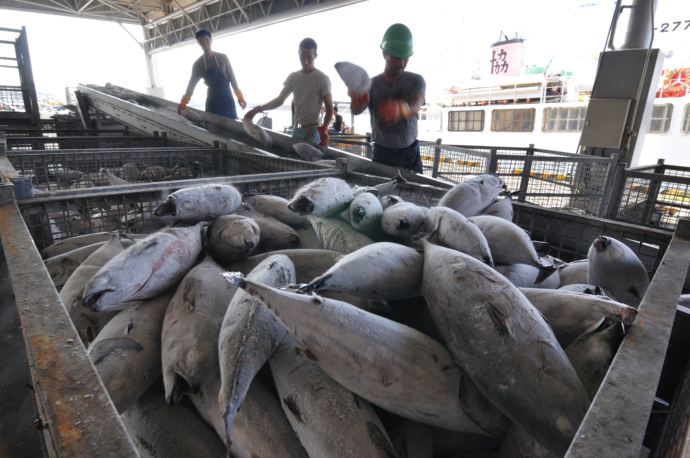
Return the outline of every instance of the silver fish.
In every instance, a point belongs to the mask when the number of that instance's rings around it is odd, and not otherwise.
[[[225,419],[227,443],[230,443],[233,422],[242,404],[253,379],[282,339],[286,331],[283,325],[256,299],[244,291],[238,291],[228,306],[223,318],[216,352],[219,356],[221,379],[222,383],[218,399],[219,404]],[[294,265],[285,255],[275,255],[266,259],[249,274],[248,278],[277,286],[285,286],[295,282]],[[218,279],[223,281],[223,277],[217,275]]]
[[[89,347],[87,352],[118,412],[123,413],[158,380],[161,374],[161,331],[164,313],[172,296],[172,292],[167,292],[120,313],[108,322]]]
[[[162,326],[162,343],[161,358],[166,401],[171,405],[178,403],[184,394],[194,394],[217,373],[219,367],[217,346],[221,325],[225,312],[237,289],[223,280],[220,274],[224,271],[208,254],[202,262],[187,273],[174,294],[166,311]]]
[[[225,264],[235,262],[250,256],[258,246],[260,241],[260,228],[253,219],[243,215],[232,214],[234,215],[225,215],[215,219],[212,223],[207,232],[207,240],[209,251],[216,261],[221,264]]]
[[[95,311],[120,310],[136,305],[138,302],[155,297],[169,288],[182,278],[193,265],[202,249],[201,240],[201,223],[190,227],[179,227],[165,229],[137,242],[133,247],[119,254],[105,264],[87,284],[84,290],[83,301],[85,305]]]
[[[202,186],[186,188],[181,189],[169,195],[165,200],[154,212],[154,216],[171,216],[176,220],[199,221],[233,213],[241,205],[241,195],[232,185],[210,184]]]
[[[104,168],[100,168],[100,170],[99,171],[105,175],[108,182],[111,186],[116,186],[129,184],[129,182],[123,179],[116,176]]]
[[[316,363],[304,356],[305,350],[290,334],[286,334],[269,361],[272,372],[285,414],[310,456],[329,457],[333,456],[376,457],[386,458],[394,456],[393,447],[383,425],[371,405],[342,386],[321,370]]]
[[[540,271],[534,283],[539,284],[551,275],[558,271],[558,267],[553,265],[544,265],[539,257],[529,236],[523,229],[510,221],[492,216],[480,215],[467,218],[479,227],[488,242],[494,262],[498,264],[527,264],[535,267]]]
[[[489,434],[464,412],[460,395],[461,371],[445,347],[427,336],[406,326],[364,311],[346,303],[317,296],[307,296],[277,289],[242,278],[238,275],[224,274],[227,278],[260,300],[282,322],[305,349],[305,356],[316,362],[323,371],[352,392],[374,404],[403,417],[453,430],[484,434]]]
[[[150,390],[142,396],[126,411],[121,416],[122,421],[139,452],[142,458],[167,457],[213,457],[222,458],[226,457],[226,447],[213,431],[194,410],[182,404],[168,406],[165,402],[164,396],[158,392]]]
[[[647,270],[636,254],[627,246],[621,242],[610,237],[601,236],[594,241],[590,247],[588,254],[589,263],[587,277],[587,283],[598,285],[610,292],[612,297],[619,301],[636,308],[638,307],[649,285],[649,276]]]
[[[346,255],[322,275],[315,278],[303,289],[316,291],[325,290],[334,290],[362,298],[383,300],[402,299],[419,295],[421,290],[423,259],[423,255],[416,250],[396,243],[380,242],[368,245]]]
[[[347,88],[358,94],[362,94],[368,92],[372,84],[368,74],[364,68],[350,62],[343,61],[341,62],[337,62],[334,66],[337,72],[345,84]]]
[[[488,242],[479,228],[460,213],[446,207],[434,207],[429,210],[424,219],[424,230],[428,232],[436,228],[436,232],[429,241],[433,242],[437,241],[439,245],[459,251],[474,257],[493,267],[493,261]]]
[[[355,230],[346,222],[334,217],[324,218],[315,218],[309,217],[310,221],[315,232],[325,249],[348,254],[374,242],[367,236]]]
[[[505,186],[503,180],[498,177],[490,175],[481,175],[470,180],[457,184],[447,192],[439,201],[438,206],[449,207],[462,214],[467,217],[478,215],[491,204]]]
[[[292,145],[292,149],[297,152],[300,157],[308,161],[315,161],[320,160],[324,158],[324,154],[321,150],[314,146],[307,143],[300,142]]]
[[[288,200],[278,196],[260,194],[255,191],[248,191],[243,194],[243,202],[251,209],[257,212],[273,217],[295,229],[299,229],[305,227],[310,226],[308,219],[304,216],[291,211],[288,207],[289,202]]]
[[[381,220],[381,225],[383,232],[390,236],[402,239],[406,239],[411,237],[422,229],[425,217],[424,211],[418,205],[408,202],[404,202],[389,207],[384,211]]]
[[[254,124],[249,119],[243,118],[242,120],[242,124],[247,134],[265,146],[269,145],[273,142],[271,138],[265,130],[261,127]]]
[[[297,190],[288,205],[289,209],[301,215],[311,215],[317,217],[325,217],[337,214],[347,209],[354,198],[351,188],[344,180],[338,178],[326,177],[314,181],[304,186]]]
[[[422,292],[442,336],[456,360],[484,395],[510,419],[523,427],[538,440],[556,453],[565,453],[589,407],[589,398],[573,367],[564,353],[548,323],[520,291],[494,270],[477,260],[462,253],[432,244],[423,239],[425,253]]]

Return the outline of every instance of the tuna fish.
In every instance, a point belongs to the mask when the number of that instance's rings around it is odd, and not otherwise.
[[[343,61],[341,62],[337,62],[334,66],[337,72],[349,90],[356,94],[363,94],[368,92],[371,86],[371,80],[365,69],[353,63]]]
[[[120,242],[120,232],[110,234],[110,239],[106,242],[80,265],[65,283],[60,292],[60,297],[84,346],[88,347],[108,321],[114,316],[116,312],[106,312],[96,313],[84,306],[82,299],[85,286],[98,271],[109,261],[124,250]]]
[[[212,219],[219,216],[233,213],[241,204],[241,195],[232,185],[210,184],[208,185],[180,189],[169,195],[166,199],[154,212],[154,216],[172,216],[174,220],[198,221]]]
[[[142,458],[171,457],[209,457],[222,458],[226,457],[226,448],[223,443],[209,426],[204,422],[196,412],[182,404],[171,407],[166,404],[162,394],[154,391],[149,391],[139,398],[136,403],[120,416],[122,421]]]
[[[391,444],[385,429],[371,405],[339,384],[321,370],[316,363],[304,356],[305,350],[290,334],[286,334],[269,361],[284,412],[309,455],[315,457],[333,457],[338,456],[390,458],[395,455]]]
[[[289,201],[279,196],[267,195],[260,194],[255,191],[248,191],[243,194],[243,200],[250,209],[268,216],[275,218],[294,229],[299,229],[305,227],[310,226],[309,222],[307,218],[292,211],[288,207]]]
[[[119,414],[125,411],[158,380],[161,374],[161,330],[165,311],[172,296],[172,292],[167,292],[120,313],[111,320],[107,324],[89,347],[87,353]]]
[[[324,154],[321,150],[314,146],[303,142],[292,144],[292,149],[303,159],[309,161],[315,161],[320,160],[324,158]]]
[[[245,275],[247,275],[256,267],[267,258],[276,255],[285,255],[292,261],[295,269],[297,283],[306,283],[330,269],[344,253],[329,250],[317,249],[293,249],[291,250],[280,250],[272,252],[259,254],[249,257],[241,261],[228,265],[226,270],[233,271],[238,271]]]
[[[418,331],[387,319],[361,310],[347,303],[316,296],[307,296],[276,289],[232,274],[225,274],[227,278],[261,301],[290,331],[304,348],[305,356],[316,362],[323,371],[346,388],[372,403],[403,417],[449,429],[480,434],[491,434],[464,411],[463,401],[460,397],[461,370],[453,361],[449,352],[444,346]]]
[[[368,245],[356,251],[346,255],[323,274],[313,279],[304,289],[317,291],[324,290],[333,290],[368,299],[391,300],[418,296],[420,292],[422,279],[423,255],[416,250],[399,244],[387,242],[381,242]]]
[[[243,118],[242,123],[243,127],[249,136],[256,140],[265,146],[272,144],[272,139],[265,130],[261,127],[253,123],[250,119]]]
[[[540,274],[540,270],[532,265],[522,264],[511,264],[507,265],[496,265],[495,269],[500,273],[514,285],[518,287],[524,287],[548,289],[557,289],[560,283],[560,279],[557,270],[541,282],[537,283]]]
[[[383,213],[382,207],[378,197],[368,192],[364,192],[356,196],[350,204],[349,211],[349,221],[353,228],[360,232],[374,237],[381,232],[381,220]]]
[[[566,348],[574,339],[583,333],[602,318],[607,318],[609,322],[614,321],[621,321],[628,326],[636,320],[637,312],[634,308],[604,297],[558,290],[549,291],[531,288],[521,288],[520,290],[527,298],[542,314],[551,325],[554,332],[562,347]]]
[[[547,447],[557,453],[565,453],[589,406],[589,398],[572,365],[568,360],[549,325],[519,290],[488,266],[462,253],[432,244],[423,240],[425,255],[422,292],[442,336],[456,360],[484,395],[510,419],[524,428]]]
[[[259,244],[260,240],[260,230],[258,224],[252,219],[243,215],[224,215],[214,220],[209,228],[207,232],[207,241],[210,253],[217,262],[224,265],[225,264],[235,262],[250,256]]]
[[[597,285],[610,292],[612,297],[619,301],[636,308],[638,307],[649,285],[649,277],[645,266],[631,249],[621,242],[610,237],[601,236],[594,241],[589,250],[588,255],[589,264],[587,276],[588,283]]]
[[[456,185],[448,191],[439,201],[438,206],[447,207],[451,208],[467,217],[478,215],[489,206],[505,187],[503,180],[498,177],[490,175],[480,175],[474,178]]]
[[[297,190],[288,205],[289,209],[301,215],[311,215],[317,217],[325,217],[338,214],[347,209],[354,198],[351,188],[344,180],[338,178],[326,177],[314,181],[304,186]]]
[[[374,242],[367,236],[355,230],[347,223],[337,218],[329,217],[331,218],[309,218],[315,232],[325,249],[348,254]]]
[[[139,302],[156,296],[171,287],[185,275],[193,265],[201,251],[201,223],[190,227],[172,227],[153,234],[137,243],[132,247],[114,257],[100,269],[88,283],[84,290],[83,301],[85,305],[95,311],[108,311],[121,310],[134,306]]]
[[[221,379],[222,383],[218,399],[220,407],[225,419],[227,443],[230,443],[233,421],[244,400],[250,385],[255,376],[281,341],[286,331],[283,325],[255,298],[243,291],[238,291],[228,306],[223,319],[216,351],[219,356]],[[253,270],[248,277],[269,285],[284,286],[295,282],[294,265],[285,255],[275,255],[266,259]],[[224,280],[219,274],[217,279]]]
[[[617,321],[610,325],[606,325],[606,320],[602,318],[565,348],[565,352],[579,376],[588,393],[589,397],[593,399],[607,373],[625,334],[625,329],[621,322]]]
[[[307,454],[285,416],[281,410],[280,402],[274,393],[268,389],[262,381],[256,378],[250,386],[242,406],[233,423],[233,441],[229,448],[230,456],[237,458],[306,458]],[[221,384],[220,375],[218,375],[206,384],[198,394],[190,397],[193,404],[201,416],[216,432],[223,442],[225,442],[225,427],[224,420],[218,405],[218,396]]]
[[[100,168],[100,172],[105,175],[109,185],[113,186],[117,186],[129,184],[129,182],[128,181],[118,177],[113,174],[104,168]]]
[[[390,236],[402,239],[408,239],[421,230],[423,226],[425,215],[424,211],[416,204],[407,202],[403,202],[389,207],[384,211],[381,220],[381,226],[384,233]]]
[[[300,238],[296,231],[291,227],[275,218],[253,211],[239,213],[243,216],[253,219],[259,228],[259,248],[268,251],[295,248],[300,244]]]
[[[227,308],[237,289],[223,280],[221,274],[224,270],[214,262],[210,255],[206,255],[205,260],[189,271],[178,287],[166,311],[162,327],[162,362],[166,401],[171,405],[178,403],[184,394],[196,394],[207,381],[217,374],[219,366],[217,347],[221,324]]]
[[[424,219],[424,230],[428,232],[435,229],[437,230],[429,241],[436,242],[442,246],[456,250],[478,259],[493,267],[493,261],[487,240],[479,228],[460,213],[446,207],[434,207],[429,210]]]
[[[555,265],[544,265],[539,257],[529,236],[522,228],[511,222],[498,217],[479,215],[468,219],[478,226],[486,238],[490,248],[494,262],[498,264],[527,264],[535,267],[540,270],[534,284],[539,284],[559,269]]]

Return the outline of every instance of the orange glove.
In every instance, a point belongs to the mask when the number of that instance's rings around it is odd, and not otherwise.
[[[323,146],[328,146],[329,140],[329,136],[327,132],[328,128],[328,126],[324,125],[322,126],[318,126],[317,129],[318,132],[321,140],[319,144]]]
[[[181,100],[181,103],[179,104],[177,109],[178,115],[181,115],[181,111],[187,108],[187,105],[192,97],[185,95],[184,94]]]
[[[385,124],[392,124],[397,122],[401,119],[408,119],[411,115],[411,111],[407,102],[403,100],[386,99],[378,105],[378,111],[379,117]]]

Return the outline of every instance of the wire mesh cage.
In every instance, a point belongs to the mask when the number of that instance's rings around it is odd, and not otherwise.
[[[325,167],[312,163],[245,152],[233,152],[226,150],[204,147],[172,147],[174,148],[118,149],[102,149],[92,152],[77,151],[41,152],[31,152],[7,155],[11,164],[19,174],[32,179],[33,187],[42,191],[48,191],[105,186],[121,184],[118,179],[128,183],[137,183],[184,180],[186,179],[306,170],[317,170]]]
[[[616,219],[642,225],[672,230],[677,226],[679,218],[690,216],[690,167],[666,166],[662,163],[656,166],[626,169],[615,216]]]
[[[68,137],[61,136],[57,137],[7,137],[7,150],[12,151],[49,150],[78,149],[128,148],[145,148],[183,146],[198,146],[197,144],[178,141],[164,137],[148,136],[129,136],[115,135],[109,136],[86,137],[82,136]]]

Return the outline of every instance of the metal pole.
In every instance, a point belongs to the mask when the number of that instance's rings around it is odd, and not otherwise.
[[[438,139],[437,138],[436,143],[434,150],[434,155],[432,175],[433,178],[438,178],[439,174],[439,168],[441,152],[441,145],[442,139]]]

